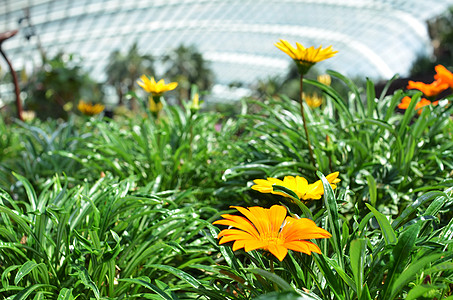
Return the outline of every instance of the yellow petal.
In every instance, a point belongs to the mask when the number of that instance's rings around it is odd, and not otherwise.
[[[264,213],[264,208],[260,207],[251,207],[248,209],[236,206],[231,206],[235,208],[241,213],[248,219],[251,221],[251,222],[255,227],[260,235],[266,232],[266,227],[267,229],[266,223],[265,225],[266,220],[262,220]]]
[[[295,251],[306,253],[306,254],[311,255],[311,252],[320,253],[321,253],[321,251],[319,247],[313,243],[308,241],[292,241],[284,244],[282,245],[288,249]]]
[[[150,91],[147,84],[143,82],[139,81],[137,81],[137,84],[147,92],[151,92]]]
[[[270,177],[266,179],[273,184],[280,185],[284,186],[282,185],[284,185],[284,181],[280,180],[281,179],[273,178]]]
[[[172,82],[168,84],[167,87],[168,90],[172,90],[176,88],[178,85],[178,83],[176,82]]]
[[[306,218],[296,219],[291,217],[287,217],[285,221],[285,225],[282,229],[280,236],[287,242],[298,240],[314,239],[319,238],[327,238],[331,237],[331,234],[325,230],[319,227],[311,220]]]
[[[253,221],[249,218],[257,229],[261,236],[262,235],[266,235],[270,233],[270,225],[269,214],[268,216],[269,209],[267,209],[260,207],[254,206],[256,207],[250,207],[248,208],[254,219]]]
[[[253,185],[251,188],[254,190],[258,191],[262,193],[272,193],[273,189],[272,186],[270,187],[257,185]]]
[[[288,41],[284,40],[281,39],[279,43],[274,44],[275,46],[285,53],[289,55],[292,59],[296,59],[296,55],[297,51]]]
[[[326,180],[327,179],[329,183],[337,183],[341,181],[339,178],[336,178],[339,176],[339,172],[336,172],[332,173],[326,176]]]
[[[254,237],[248,233],[240,230],[232,229],[226,229],[224,230],[223,230],[218,234],[218,238],[221,237],[221,239],[219,243],[221,244],[235,240],[245,240],[254,239]]]
[[[239,249],[244,248],[244,247],[246,243],[246,241],[244,240],[238,240],[233,243],[233,245],[232,250],[235,251]]]
[[[145,74],[141,75],[140,79],[141,79],[143,83],[145,83],[149,82],[149,78],[145,75],[143,75]]]
[[[269,251],[270,252],[281,261],[284,259],[287,254],[288,250],[283,246],[274,244],[270,244],[268,249]]]
[[[270,226],[269,231],[278,233],[282,224],[285,219],[287,214],[287,210],[284,206],[278,205],[273,205],[269,210],[269,220]]]
[[[221,216],[226,219],[224,219],[213,222],[213,224],[223,225],[236,227],[236,228],[244,231],[247,232],[252,235],[256,238],[259,238],[259,234],[256,229],[252,224],[250,221],[243,217],[234,215],[223,215]]]
[[[249,240],[244,241],[244,250],[247,252],[258,249],[261,249],[265,247],[266,245],[266,243],[262,241],[249,239]]]
[[[270,181],[262,179],[256,179],[252,181],[257,185],[267,186],[271,187],[273,183]]]
[[[293,191],[296,191],[296,179],[292,176],[285,176],[283,182],[284,182],[283,186],[288,188],[289,189]]]

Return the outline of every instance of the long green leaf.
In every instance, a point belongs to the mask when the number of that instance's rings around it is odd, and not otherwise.
[[[422,94],[423,93],[419,92],[418,93],[413,96],[412,95],[411,101],[408,108],[406,110],[398,132],[398,136],[402,139],[404,138],[404,133],[406,129],[406,127],[409,123],[412,117],[415,113],[415,107],[421,98]]]
[[[442,257],[445,256],[445,253],[437,253],[425,256],[410,264],[399,276],[395,281],[391,289],[391,296],[387,299],[391,300],[395,298],[401,291],[415,276],[419,272],[428,264],[433,262]]]
[[[408,293],[405,299],[406,300],[414,300],[421,299],[419,298],[430,291],[439,289],[440,288],[436,286],[424,285],[418,285],[414,287],[408,292]]]
[[[256,300],[320,300],[322,299],[312,293],[308,293],[300,292],[297,293],[292,291],[286,291],[284,292],[274,292],[262,295],[256,298],[253,299]]]
[[[66,288],[62,288],[58,296],[57,300],[73,300],[74,298],[72,294],[72,288],[70,289]]]
[[[37,289],[41,289],[40,288],[44,289],[53,288],[51,289],[56,289],[56,287],[52,285],[42,284],[34,284],[36,285],[32,285],[20,291],[13,299],[16,300],[23,300],[28,299],[29,295]]]
[[[378,222],[387,245],[391,244],[395,244],[397,243],[397,239],[396,235],[387,218],[373,207],[367,203],[365,203],[368,208],[369,208],[376,218]]]
[[[176,300],[170,296],[166,293],[156,286],[152,284],[141,279],[125,278],[127,279],[120,279],[117,281],[123,282],[127,282],[137,284],[147,288],[153,291],[157,294],[163,299],[168,300]]]
[[[426,202],[439,196],[447,196],[444,192],[438,191],[433,191],[425,193],[421,196],[414,202],[403,211],[400,216],[395,219],[392,223],[392,229],[396,229],[401,225],[408,221],[409,217],[414,213],[415,213],[418,208]]]
[[[39,293],[38,291],[33,299],[34,300],[41,300],[45,299],[44,292],[40,291]]]
[[[299,198],[295,192],[283,186],[277,185],[273,185],[273,190],[277,192],[281,192],[286,194],[291,198],[293,202],[297,204],[306,218],[313,219],[313,216],[311,212],[308,208]]]
[[[341,268],[336,260],[332,258],[324,257],[329,265],[333,267],[336,272],[335,276],[338,277],[340,277],[343,281],[345,283],[355,292],[357,292],[354,280],[347,274],[343,268]]]
[[[92,290],[96,298],[96,299],[100,299],[100,293],[98,288],[91,278],[88,272],[84,266],[77,266],[77,273],[78,277],[84,285],[86,287]]]
[[[324,203],[329,217],[328,220],[332,233],[333,244],[335,249],[335,252],[339,261],[340,268],[344,268],[343,255],[343,249],[341,241],[341,234],[340,221],[338,213],[338,207],[334,193],[332,188],[330,184],[325,177],[321,172],[317,171],[316,174],[321,180],[323,184],[324,192]]]
[[[366,251],[367,239],[356,239],[351,242],[350,249],[350,261],[356,287],[357,291],[357,296],[360,300],[362,296],[362,292],[364,277],[364,272],[366,257],[365,251]]]
[[[314,254],[313,256],[318,267],[320,271],[323,275],[329,286],[331,291],[334,293],[337,298],[341,300],[345,299],[338,276],[332,271],[331,266],[330,268],[331,262],[330,264],[331,259],[323,255]],[[330,260],[329,262],[328,264],[328,260]]]
[[[377,189],[376,182],[374,178],[371,174],[367,174],[369,175],[366,175],[368,186],[369,193],[370,197],[370,202],[373,207],[376,207],[377,197]]]
[[[403,150],[403,145],[400,137],[396,131],[395,130],[393,126],[388,123],[381,120],[373,119],[364,119],[359,121],[357,121],[349,124],[349,127],[354,127],[358,125],[362,125],[367,124],[375,125],[384,129],[391,133],[395,138],[395,145],[397,148],[397,153],[400,154]]]
[[[389,269],[384,287],[383,295],[383,299],[389,297],[390,292],[390,288],[395,280],[401,273],[407,263],[415,244],[418,234],[420,230],[420,223],[416,223],[411,226],[400,235],[398,239],[398,242],[393,249],[392,253],[393,259],[393,264]]]
[[[376,105],[376,101],[375,88],[373,83],[371,80],[367,78],[366,88],[367,96],[367,118],[371,118],[373,117],[373,113],[375,110]]]
[[[24,186],[25,189],[29,200],[31,205],[31,210],[34,211],[37,209],[39,200],[33,187],[27,178],[24,177],[18,174],[13,172],[13,175],[20,181],[21,181]]]
[[[279,276],[274,273],[261,269],[251,268],[247,268],[246,271],[256,274],[268,279],[271,282],[273,282],[277,284],[282,290],[287,291],[294,291],[294,288],[291,287],[291,285]]]
[[[340,108],[342,112],[343,113],[348,116],[349,120],[352,121],[353,117],[351,113],[343,101],[341,96],[336,90],[329,86],[327,86],[323,84],[313,80],[310,80],[305,78],[304,77],[303,82],[315,86],[319,88],[324,92],[329,95],[336,105],[336,106]],[[339,73],[330,70],[326,72],[334,76]]]
[[[175,268],[171,266],[158,264],[148,264],[150,265],[146,265],[146,267],[154,268],[166,271],[172,274],[186,282],[195,288],[201,288],[203,287],[201,283],[191,275],[179,269]]]

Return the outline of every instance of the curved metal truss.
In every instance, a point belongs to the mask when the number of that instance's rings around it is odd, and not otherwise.
[[[84,60],[84,64],[100,82],[105,79],[105,67],[109,54],[116,49],[126,52],[135,41],[141,52],[159,57],[179,45],[195,45],[210,63],[219,84],[226,85],[233,82],[253,83],[256,79],[285,73],[290,62],[288,57],[272,45],[282,37],[293,43],[297,41],[307,46],[331,45],[339,52],[337,56],[319,64],[320,69],[333,69],[349,76],[364,76],[374,78],[389,78],[396,73],[405,75],[416,57],[421,54],[429,55],[432,50],[427,30],[426,21],[444,12],[453,0],[286,0],[66,0],[3,0],[0,4],[0,32],[20,28],[20,34],[3,45],[16,67],[29,69],[40,61],[39,48],[50,54],[63,50],[67,53],[78,53]]]

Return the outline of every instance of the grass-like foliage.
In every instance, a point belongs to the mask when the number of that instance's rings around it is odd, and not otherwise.
[[[146,189],[138,189],[133,180],[118,181],[106,177],[90,184],[85,183],[69,189],[67,180],[62,182],[57,177],[47,180],[41,193],[37,194],[27,179],[16,174],[26,191],[27,197],[14,200],[2,189],[0,211],[2,223],[0,234],[2,241],[0,248],[1,294],[6,297],[14,295],[14,299],[25,299],[31,295],[39,298],[90,299],[142,298],[149,294],[157,294],[167,299],[173,296],[169,284],[177,286],[179,291],[188,293],[204,286],[209,287],[209,278],[199,271],[197,278],[184,271],[198,265],[212,265],[215,261],[205,254],[214,250],[208,239],[200,234],[203,229],[212,225],[199,216],[214,215],[215,211],[200,205],[183,206],[184,201],[195,200],[191,194],[168,190],[163,194],[152,194]]]
[[[392,95],[381,95],[376,99],[373,82],[368,81],[366,92],[361,93],[352,81],[338,73],[329,70],[329,74],[344,81],[350,89],[348,97],[342,96],[331,87],[315,81],[304,79],[305,83],[315,86],[322,90],[326,99],[324,107],[320,109],[311,109],[306,105],[308,127],[312,141],[318,169],[327,174],[338,170],[343,176],[348,190],[354,192],[348,195],[348,212],[352,211],[351,204],[359,203],[359,208],[363,213],[366,208],[362,202],[368,202],[389,214],[396,215],[400,213],[402,208],[413,201],[417,191],[451,187],[450,173],[453,168],[453,143],[450,138],[453,127],[451,119],[453,108],[445,99],[442,105],[435,107],[426,107],[419,117],[413,107],[420,98],[420,94],[414,94],[411,107],[405,111],[398,111],[397,106],[404,94],[400,89]],[[315,167],[311,165],[298,103],[282,95],[279,99],[269,99],[265,102],[250,101],[254,108],[259,107],[258,112],[243,116],[251,121],[248,126],[249,140],[244,161],[226,171],[224,178],[233,183],[246,181],[260,177],[278,177],[301,174],[308,178],[315,179]]]
[[[291,299],[391,300],[402,299],[453,299],[453,249],[451,243],[453,236],[453,148],[452,135],[453,129],[451,97],[443,99],[436,105],[424,106],[420,114],[414,109],[422,94],[399,90],[392,94],[375,95],[373,82],[368,80],[366,90],[359,90],[351,80],[331,70],[330,75],[343,82],[349,91],[347,95],[316,81],[303,79],[303,83],[321,91],[325,101],[318,109],[305,105],[305,122],[298,102],[283,95],[263,100],[244,100],[241,115],[228,119],[217,113],[199,111],[198,95],[193,105],[171,106],[154,95],[163,111],[156,110],[116,119],[73,116],[66,121],[0,122],[0,299],[7,299]],[[300,250],[290,249],[285,256],[274,256],[267,245],[259,244],[260,238],[270,243],[280,243],[278,236],[252,236],[260,246],[250,250],[239,242],[233,251],[231,240],[220,245],[217,236],[226,226],[211,223],[225,216],[249,229],[253,222],[244,221],[231,206],[252,206],[269,207],[282,204],[293,222],[301,217],[332,234],[312,241],[321,250],[307,255]],[[406,94],[413,98],[406,110],[399,110],[397,106]],[[322,199],[310,200],[299,195],[307,189]],[[255,179],[261,179],[262,188],[249,188]],[[265,232],[278,232],[289,223],[283,223]],[[278,184],[266,186],[266,180],[274,181],[292,175]],[[310,136],[314,165],[311,159],[306,133]],[[338,180],[329,174],[339,172]]]

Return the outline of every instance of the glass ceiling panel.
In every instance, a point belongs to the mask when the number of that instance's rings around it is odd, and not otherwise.
[[[223,85],[240,81],[246,85],[251,84],[259,78],[284,74],[290,62],[287,56],[272,45],[282,37],[293,43],[297,41],[306,46],[332,45],[334,49],[339,50],[338,55],[317,65],[321,69],[333,69],[346,75],[388,79],[396,73],[406,75],[414,60],[421,54],[430,55],[432,51],[425,21],[440,15],[452,4],[453,0],[342,0],[156,0],[3,0],[0,4],[0,32],[16,29],[20,30],[19,34],[2,45],[17,70],[25,67],[29,70],[39,63],[39,43],[44,51],[50,55],[61,50],[82,55],[85,66],[98,81],[105,80],[105,67],[110,53],[115,50],[127,51],[134,42],[138,42],[140,53],[159,57],[180,45],[195,45],[209,62],[216,75],[217,83]],[[35,34],[27,39],[32,24]],[[6,70],[5,63],[1,61],[2,70]]]

